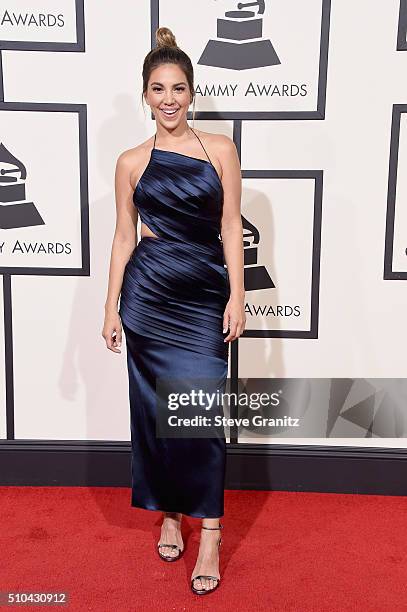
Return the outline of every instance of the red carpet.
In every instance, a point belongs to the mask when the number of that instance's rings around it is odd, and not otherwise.
[[[187,552],[179,562],[164,564],[154,550],[159,536],[160,513],[130,507],[130,489],[118,488],[0,487],[1,515],[1,591],[69,592],[70,605],[46,607],[50,610],[121,612],[144,610],[183,611],[215,609],[224,612],[247,611],[251,609],[301,612],[390,611],[407,609],[407,499],[399,497],[307,493],[227,491],[221,553],[221,584],[217,592],[200,598],[189,591],[189,578],[195,563],[199,534],[200,519],[184,517],[184,538]],[[25,611],[44,609],[38,606],[18,606]],[[1,609],[17,609],[8,606]]]

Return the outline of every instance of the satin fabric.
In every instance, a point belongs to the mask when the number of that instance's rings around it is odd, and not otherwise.
[[[126,339],[131,425],[132,461],[132,506],[209,518],[221,517],[224,513],[224,487],[226,444],[224,437],[202,438],[160,438],[156,436],[156,382],[158,377],[191,378],[208,377],[219,390],[224,390],[227,374],[229,343],[225,343],[222,328],[224,310],[229,296],[229,282],[220,234],[220,224],[223,201],[222,183],[212,162],[174,152],[153,148],[148,165],[137,185],[133,197],[141,219],[158,237],[142,237],[125,267],[119,310]]]

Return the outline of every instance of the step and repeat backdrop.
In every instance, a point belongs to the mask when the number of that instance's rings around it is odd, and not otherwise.
[[[156,129],[147,105],[142,106],[142,61],[153,44],[156,27],[169,26],[195,66],[196,108],[195,128],[230,135],[241,158],[247,328],[233,346],[229,370],[231,385],[243,397],[272,393],[272,405],[234,405],[233,413],[243,417],[261,413],[262,418],[233,430],[230,440],[265,445],[276,443],[404,447],[407,436],[407,365],[407,151],[407,0],[263,0],[240,2],[229,0],[147,0],[101,3],[90,0],[5,0],[0,7],[0,270],[3,277],[0,294],[3,311],[0,328],[0,438],[22,440],[130,440],[125,346],[120,355],[108,351],[101,336],[111,246],[115,225],[114,170],[118,154],[146,140]]]

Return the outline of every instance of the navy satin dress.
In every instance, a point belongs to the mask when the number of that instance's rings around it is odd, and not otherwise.
[[[224,391],[227,377],[229,343],[224,342],[223,315],[230,292],[228,273],[225,264],[220,228],[223,200],[222,183],[202,144],[208,160],[155,148],[155,139],[149,162],[134,192],[133,199],[141,219],[157,236],[141,237],[125,268],[119,309],[126,340],[131,426],[132,469],[132,506],[170,512],[177,512],[196,517],[216,518],[224,515],[224,485],[226,454],[225,436],[204,437],[164,438],[156,435],[157,406],[156,401],[156,380],[161,377],[210,379],[220,391]]]

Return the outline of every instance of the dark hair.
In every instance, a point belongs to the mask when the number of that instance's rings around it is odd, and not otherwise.
[[[142,103],[144,99],[151,73],[157,67],[162,64],[171,63],[178,65],[185,74],[192,96],[192,100],[194,104],[193,109],[193,119],[194,121],[195,106],[194,73],[192,63],[188,55],[181,49],[178,46],[174,35],[170,29],[166,27],[159,27],[156,31],[156,41],[157,45],[147,54],[144,60],[142,74],[143,82]]]

